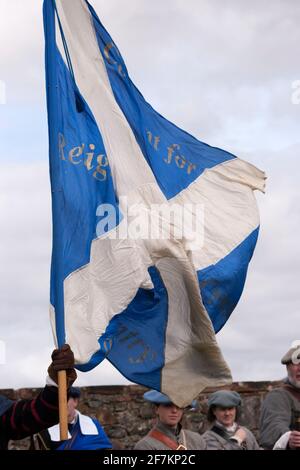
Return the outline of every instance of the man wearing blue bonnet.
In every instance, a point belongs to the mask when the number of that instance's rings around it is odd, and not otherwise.
[[[204,450],[206,446],[202,437],[197,433],[182,428],[181,421],[184,413],[184,409],[177,406],[173,403],[168,396],[155,390],[150,390],[144,394],[144,399],[154,404],[155,409],[155,413],[157,417],[157,422],[147,435],[138,442],[135,446],[135,450],[172,450],[176,451],[189,450]],[[195,403],[193,402],[191,407],[195,407]]]

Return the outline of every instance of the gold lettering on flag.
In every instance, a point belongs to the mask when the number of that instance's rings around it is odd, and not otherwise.
[[[180,153],[181,146],[175,143],[167,147],[167,155],[163,158],[163,162],[168,165],[175,164],[180,170],[184,170],[190,176],[191,172],[197,168],[196,164],[193,163],[186,159],[186,157]],[[149,130],[146,131],[148,143],[158,152],[160,150],[159,145],[161,141],[161,136],[156,136]]]
[[[67,154],[68,157],[66,159],[66,151],[67,143],[63,134],[59,132],[58,138],[59,156],[60,160],[67,162],[75,166],[85,168],[96,180],[101,182],[106,181],[107,177],[107,172],[109,168],[109,164],[107,156],[103,154],[97,154],[95,145],[91,143],[87,145],[83,144],[72,147]]]

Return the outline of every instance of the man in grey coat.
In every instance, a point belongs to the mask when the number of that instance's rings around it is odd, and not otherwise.
[[[300,449],[300,428],[296,421],[300,420],[300,341],[294,341],[290,348],[281,360],[282,364],[286,365],[287,371],[287,376],[282,387],[275,389],[268,393],[263,403],[262,407],[260,423],[260,443],[263,448],[283,450],[288,449]]]
[[[238,424],[239,413],[242,402],[240,395],[236,391],[220,390],[213,393],[208,400],[208,421],[212,423],[212,427],[204,433],[203,437],[207,445],[207,450],[258,450],[260,449],[255,437],[249,429]]]
[[[146,436],[139,441],[135,446],[135,450],[172,450],[176,451],[189,450],[201,450],[205,449],[206,445],[203,439],[199,434],[182,428],[180,422],[183,416],[184,410],[172,403],[168,396],[154,390],[145,393],[144,398],[155,405],[155,412],[157,416],[157,421],[155,425]]]

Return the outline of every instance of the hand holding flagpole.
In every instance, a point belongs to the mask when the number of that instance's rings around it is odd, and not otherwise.
[[[74,355],[69,345],[65,344],[61,348],[53,351],[52,356],[52,362],[48,369],[48,373],[50,377],[58,386],[59,408],[60,434],[60,440],[68,440],[67,401],[67,390],[73,383],[76,380],[77,376],[74,366]]]

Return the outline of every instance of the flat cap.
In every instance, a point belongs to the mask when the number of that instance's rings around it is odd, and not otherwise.
[[[152,390],[145,392],[143,396],[145,400],[158,405],[162,404],[166,405],[170,405],[173,404],[172,400],[166,395],[161,392],[159,392],[155,390]],[[198,400],[194,399],[196,400],[192,400],[191,404],[186,407],[186,408],[191,410],[192,411],[198,410],[199,406]]]
[[[146,400],[155,404],[172,404],[172,402],[168,396],[162,393],[155,390],[151,390],[146,392],[145,392],[143,396],[145,400]]]
[[[211,394],[208,400],[208,404],[209,408],[212,406],[217,406],[223,408],[231,408],[236,407],[240,405],[242,401],[240,396],[237,392],[233,391],[224,390],[220,390],[215,392]]]
[[[296,340],[291,344],[290,348],[282,358],[281,361],[281,363],[286,365],[287,364],[291,363],[296,360],[299,359],[300,361],[300,340]]]
[[[12,406],[13,402],[7,398],[1,395],[0,396],[0,416],[1,416]]]

